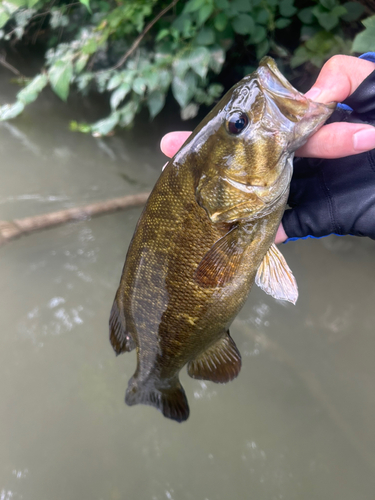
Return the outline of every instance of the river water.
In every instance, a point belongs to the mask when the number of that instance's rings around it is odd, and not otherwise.
[[[350,237],[303,241],[282,245],[282,250],[299,283],[300,297],[296,306],[275,301],[256,288],[230,330],[244,359],[239,379],[222,386],[190,379],[184,370],[181,378],[190,403],[191,417],[181,425],[163,418],[154,408],[143,406],[127,407],[124,402],[125,389],[135,367],[135,352],[116,357],[108,341],[108,318],[128,246],[141,208],[75,223],[27,236],[0,248],[0,369],[0,500],[221,500],[250,498],[256,500],[373,500],[375,496],[375,286],[374,241]],[[136,129],[101,140],[68,131],[69,119],[92,119],[89,101],[74,96],[66,106],[48,91],[17,120],[0,124],[0,220],[11,220],[151,189],[165,160],[159,149],[160,136],[177,125],[139,122]],[[11,101],[15,93],[5,69],[1,74],[0,102]]]

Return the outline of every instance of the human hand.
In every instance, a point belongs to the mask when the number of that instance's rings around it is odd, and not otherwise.
[[[276,236],[275,242],[280,243],[291,237],[322,236],[333,233],[366,235],[375,238],[375,223],[366,228],[367,222],[375,219],[375,200],[371,203],[375,183],[375,155],[363,153],[375,148],[375,128],[368,123],[375,124],[375,74],[370,77],[368,81],[362,83],[375,69],[375,63],[349,56],[333,56],[323,67],[315,84],[305,95],[311,99],[326,103],[333,101],[341,102],[348,98],[348,104],[358,113],[353,113],[353,119],[349,116],[340,116],[341,121],[325,125],[298,150],[295,155],[306,159],[297,161],[291,185],[289,204],[294,208],[286,211]],[[168,156],[173,156],[192,132],[172,132],[162,138],[161,149]],[[313,162],[305,158],[324,158],[317,169]],[[334,192],[340,202],[331,198]],[[361,203],[366,205],[365,211],[361,210]],[[368,176],[370,170],[374,175],[373,179]],[[342,160],[333,159],[348,157]],[[344,169],[346,174],[343,180]]]

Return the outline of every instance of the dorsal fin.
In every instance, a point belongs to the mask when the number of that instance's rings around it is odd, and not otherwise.
[[[234,341],[231,337],[228,330],[216,343],[212,345],[195,359],[188,364],[188,374],[193,378],[213,381],[219,383],[225,383],[236,378],[240,371],[241,367],[241,356]]]
[[[196,282],[201,286],[207,288],[214,288],[219,286],[223,286],[232,281],[235,274],[244,250],[243,242],[238,237],[238,227],[234,227],[224,236],[215,243],[202,259],[198,266],[195,275]]]
[[[293,274],[280,251],[278,249],[275,244],[272,244],[264,258],[256,274],[255,283],[268,294],[279,300],[285,300],[295,304],[298,297],[298,289],[296,281]]]
[[[117,294],[112,307],[109,323],[110,331],[110,342],[113,348],[117,355],[121,354],[123,352],[129,352],[134,349],[136,345],[134,341],[129,332],[126,331],[125,318],[123,312],[120,311],[117,300]]]

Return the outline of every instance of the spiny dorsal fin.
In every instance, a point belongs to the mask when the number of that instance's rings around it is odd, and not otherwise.
[[[120,312],[117,301],[117,295],[112,306],[109,323],[110,331],[110,341],[113,348],[117,355],[121,354],[123,352],[129,352],[134,349],[136,345],[133,339],[130,334],[126,331],[124,315]]]
[[[238,266],[243,253],[244,247],[240,242],[238,236],[238,228],[234,227],[224,236],[215,243],[202,259],[198,266],[195,276],[196,282],[201,286],[207,288],[212,288],[225,285],[231,281],[235,275]]]
[[[263,260],[256,274],[255,283],[268,294],[279,300],[286,300],[295,304],[298,297],[298,289],[296,281],[293,274],[285,260],[285,259],[274,243],[268,251]]]
[[[229,334],[229,332],[225,332],[225,335],[214,344],[195,359],[188,364],[188,374],[193,378],[213,381],[219,383],[225,383],[230,381],[237,377],[241,368],[241,356],[237,348],[235,343]]]

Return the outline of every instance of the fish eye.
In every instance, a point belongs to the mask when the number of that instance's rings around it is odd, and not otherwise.
[[[238,135],[239,134],[245,129],[248,124],[248,118],[246,114],[245,113],[235,112],[228,118],[227,123],[227,128],[230,133],[234,135]]]

